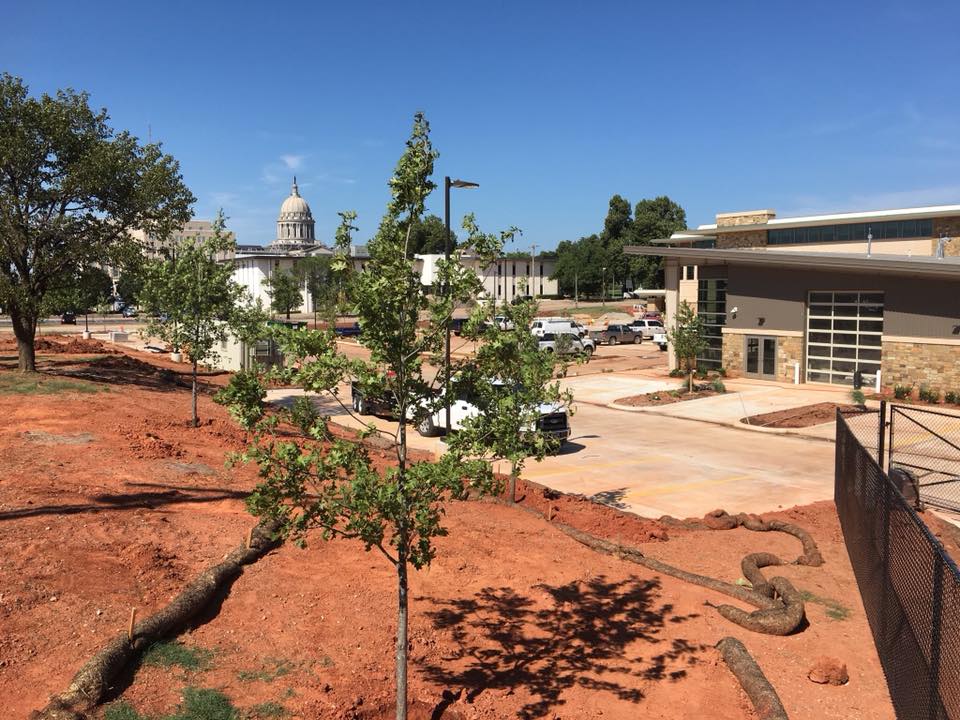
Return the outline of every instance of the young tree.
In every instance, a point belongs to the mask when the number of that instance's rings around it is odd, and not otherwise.
[[[303,284],[310,298],[314,314],[314,326],[316,327],[318,315],[322,315],[325,320],[332,323],[336,316],[336,289],[331,266],[333,261],[331,256],[308,256],[298,263],[295,270],[299,282]]]
[[[154,144],[141,145],[135,137],[108,127],[106,110],[94,111],[89,107],[87,94],[66,90],[32,99],[21,79],[0,73],[0,305],[9,311],[18,345],[20,371],[35,371],[34,337],[47,293],[56,289],[62,278],[76,276],[81,268],[110,263],[131,245],[129,230],[139,228],[163,237],[188,219],[194,198],[183,183],[176,161]]]
[[[251,304],[242,287],[232,280],[232,264],[216,260],[218,254],[230,251],[235,244],[233,237],[224,233],[224,218],[221,211],[214,222],[212,236],[201,241],[187,237],[175,247],[169,258],[147,263],[141,299],[152,316],[147,331],[178,349],[184,350],[192,368],[191,422],[194,428],[199,425],[197,406],[197,374],[199,364],[216,362],[219,357],[217,346],[227,340],[233,327],[238,328],[237,334],[248,340],[258,322],[265,325],[266,315]]]
[[[425,118],[416,115],[412,135],[389,184],[393,195],[374,239],[369,244],[370,257],[364,273],[356,275],[350,285],[350,301],[358,314],[370,360],[352,360],[339,353],[333,331],[278,330],[278,338],[291,364],[275,372],[286,382],[300,385],[310,393],[322,393],[339,400],[338,385],[352,377],[367,395],[387,398],[397,422],[395,431],[386,433],[394,442],[396,464],[378,471],[363,444],[336,437],[328,430],[329,417],[283,411],[267,416],[257,426],[245,457],[259,464],[262,481],[248,503],[254,514],[282,520],[284,533],[301,541],[310,530],[318,530],[323,538],[335,536],[359,539],[367,550],[376,549],[393,565],[397,580],[396,682],[398,719],[406,719],[408,619],[408,575],[410,567],[423,568],[435,555],[434,539],[447,533],[441,523],[444,501],[464,498],[468,492],[489,493],[498,487],[489,462],[467,454],[467,442],[451,442],[445,454],[437,461],[412,460],[409,455],[408,423],[417,423],[440,402],[431,388],[444,375],[424,366],[424,356],[438,363],[443,356],[445,331],[454,306],[476,296],[482,289],[476,274],[460,263],[460,249],[450,261],[439,263],[439,286],[447,290],[431,296],[423,292],[419,275],[408,255],[412,228],[423,213],[425,200],[435,186],[430,179],[435,158]],[[492,264],[510,233],[493,236],[478,232],[469,219],[471,253]],[[281,417],[297,423],[306,437],[292,440],[275,432]],[[491,355],[486,370],[472,369],[469,377],[499,377]],[[353,213],[344,215],[341,240],[348,241]],[[248,389],[229,394],[238,398],[259,396]],[[500,427],[490,426],[491,442]],[[420,324],[423,316],[431,318],[427,328]],[[534,449],[544,445],[533,436]],[[467,373],[470,363],[462,363],[460,369]]]
[[[303,283],[302,276],[298,274],[296,270],[288,271],[276,269],[265,282],[267,293],[270,298],[272,311],[284,315],[289,320],[291,312],[300,309],[303,298],[302,293]]]
[[[678,364],[682,366],[688,375],[688,391],[693,392],[693,375],[697,357],[707,346],[702,318],[696,313],[687,301],[682,301],[676,313],[673,326],[668,331],[668,338],[673,345]]]

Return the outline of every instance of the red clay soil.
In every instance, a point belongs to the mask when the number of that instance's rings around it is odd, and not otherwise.
[[[803,428],[835,421],[838,408],[844,415],[864,412],[859,406],[853,405],[824,402],[800,407],[742,418],[740,422],[751,425],[772,428]]]
[[[655,406],[672,404],[685,401],[700,399],[721,394],[713,390],[696,390],[690,394],[684,389],[677,391],[662,391],[620,398],[614,401],[615,404],[633,407]]]
[[[893,718],[892,712],[832,505],[824,503],[773,514],[799,523],[814,534],[828,563],[821,568],[786,566],[781,573],[818,599],[808,603],[809,628],[792,637],[750,635],[722,619],[704,601],[725,602],[729,599],[590,550],[526,511],[495,503],[457,502],[445,508],[449,536],[440,539],[435,563],[411,577],[410,690],[414,718],[686,718],[751,719],[750,705],[712,645],[729,634],[742,638],[781,695],[791,718]],[[4,717],[22,718],[65,687],[82,663],[125,627],[132,606],[142,617],[165,605],[188,580],[234,547],[254,523],[241,502],[256,480],[254,468],[224,468],[224,453],[242,447],[243,435],[206,394],[200,398],[201,428],[188,429],[189,391],[175,386],[137,385],[134,374],[112,377],[109,392],[81,395],[0,397],[0,628],[0,695],[5,701]],[[283,704],[293,718],[391,718],[395,590],[393,570],[384,559],[353,541],[316,539],[304,550],[287,544],[246,569],[219,604],[180,637],[184,643],[214,651],[208,670],[143,666],[115,692],[149,717],[173,712],[186,686],[219,688],[242,710],[267,701]],[[691,531],[671,528],[521,482],[522,503],[543,511],[551,504],[555,519],[622,542],[636,543],[651,555],[690,570],[736,581],[741,555],[765,549],[791,559],[801,551],[795,539],[775,533]],[[824,654],[847,663],[852,681],[841,687],[813,685],[805,673]],[[826,610],[839,605],[849,614],[833,620]]]

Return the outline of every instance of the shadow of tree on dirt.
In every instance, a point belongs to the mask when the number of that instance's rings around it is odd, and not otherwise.
[[[147,490],[128,493],[103,493],[89,496],[89,502],[83,503],[37,506],[0,511],[0,521],[45,515],[62,515],[143,509],[157,509],[166,505],[207,503],[228,500],[244,500],[249,494],[249,490],[236,490],[224,488],[210,488],[186,486],[168,486],[151,483],[129,483],[133,486],[158,488],[154,490]]]
[[[654,645],[668,642],[659,637],[664,626],[683,622],[697,615],[674,615],[672,604],[657,605],[660,583],[656,580],[629,579],[615,582],[600,576],[559,586],[534,586],[544,597],[535,599],[518,593],[511,588],[485,588],[471,598],[455,599],[422,598],[439,607],[427,613],[436,629],[448,632],[459,650],[442,658],[442,665],[426,659],[417,661],[428,680],[453,688],[465,688],[468,703],[485,690],[500,689],[512,692],[523,688],[532,698],[516,711],[520,718],[540,718],[564,702],[563,691],[575,686],[612,694],[620,700],[637,703],[645,697],[639,686],[645,681],[678,681],[706,647],[675,638],[649,658],[642,657],[635,646],[638,642]],[[449,705],[448,690],[437,711]]]
[[[623,500],[627,492],[627,488],[619,488],[602,491],[594,494],[590,496],[590,500],[616,509],[625,509],[629,506]]]

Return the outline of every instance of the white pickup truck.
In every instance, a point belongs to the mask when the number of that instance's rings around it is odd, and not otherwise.
[[[643,318],[639,318],[630,323],[630,327],[636,332],[639,332],[645,339],[649,339],[658,346],[661,351],[666,351],[667,347],[667,340],[666,331],[661,321],[656,319]]]

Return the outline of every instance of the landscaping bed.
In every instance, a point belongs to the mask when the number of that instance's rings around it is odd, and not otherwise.
[[[710,397],[726,393],[723,391],[719,391],[711,387],[698,387],[691,393],[684,388],[676,390],[660,391],[620,398],[614,401],[615,404],[633,407],[657,406]]]
[[[739,580],[741,556],[762,549],[794,558],[800,547],[794,538],[736,530],[717,532],[670,526],[520,481],[520,509],[499,503],[455,502],[445,506],[449,536],[438,539],[438,556],[429,568],[411,574],[411,718],[636,718],[706,717],[735,720],[755,717],[746,698],[712,646],[731,631],[742,639],[774,685],[793,719],[894,718],[831,502],[769,514],[807,528],[816,538],[827,563],[821,568],[786,565],[778,570],[807,594],[808,627],[794,636],[774,637],[741,632],[703,602],[725,602],[724,596],[590,550],[522,508],[526,506],[587,532],[640,548],[654,558],[732,582]],[[0,453],[6,461],[0,487],[0,685],[8,717],[23,718],[66,687],[77,668],[126,627],[132,607],[144,618],[164,606],[199,572],[241,543],[254,521],[242,501],[257,480],[254,467],[224,468],[224,453],[243,448],[243,435],[224,410],[200,396],[201,428],[188,428],[189,391],[175,385],[158,387],[138,363],[113,363],[101,384],[111,392],[0,396]],[[237,708],[244,718],[391,718],[396,580],[390,564],[355,541],[312,538],[305,550],[286,544],[248,567],[222,599],[178,637],[150,652],[142,665],[116,686],[112,718],[188,717],[189,707]],[[805,674],[822,654],[846,661],[852,681],[842,687],[813,685]],[[376,452],[381,464],[391,461],[389,452]]]
[[[861,406],[828,402],[824,402],[789,409],[746,417],[741,419],[741,423],[755,426],[771,428],[803,428],[836,421],[837,410],[844,414],[858,414],[866,411]]]

